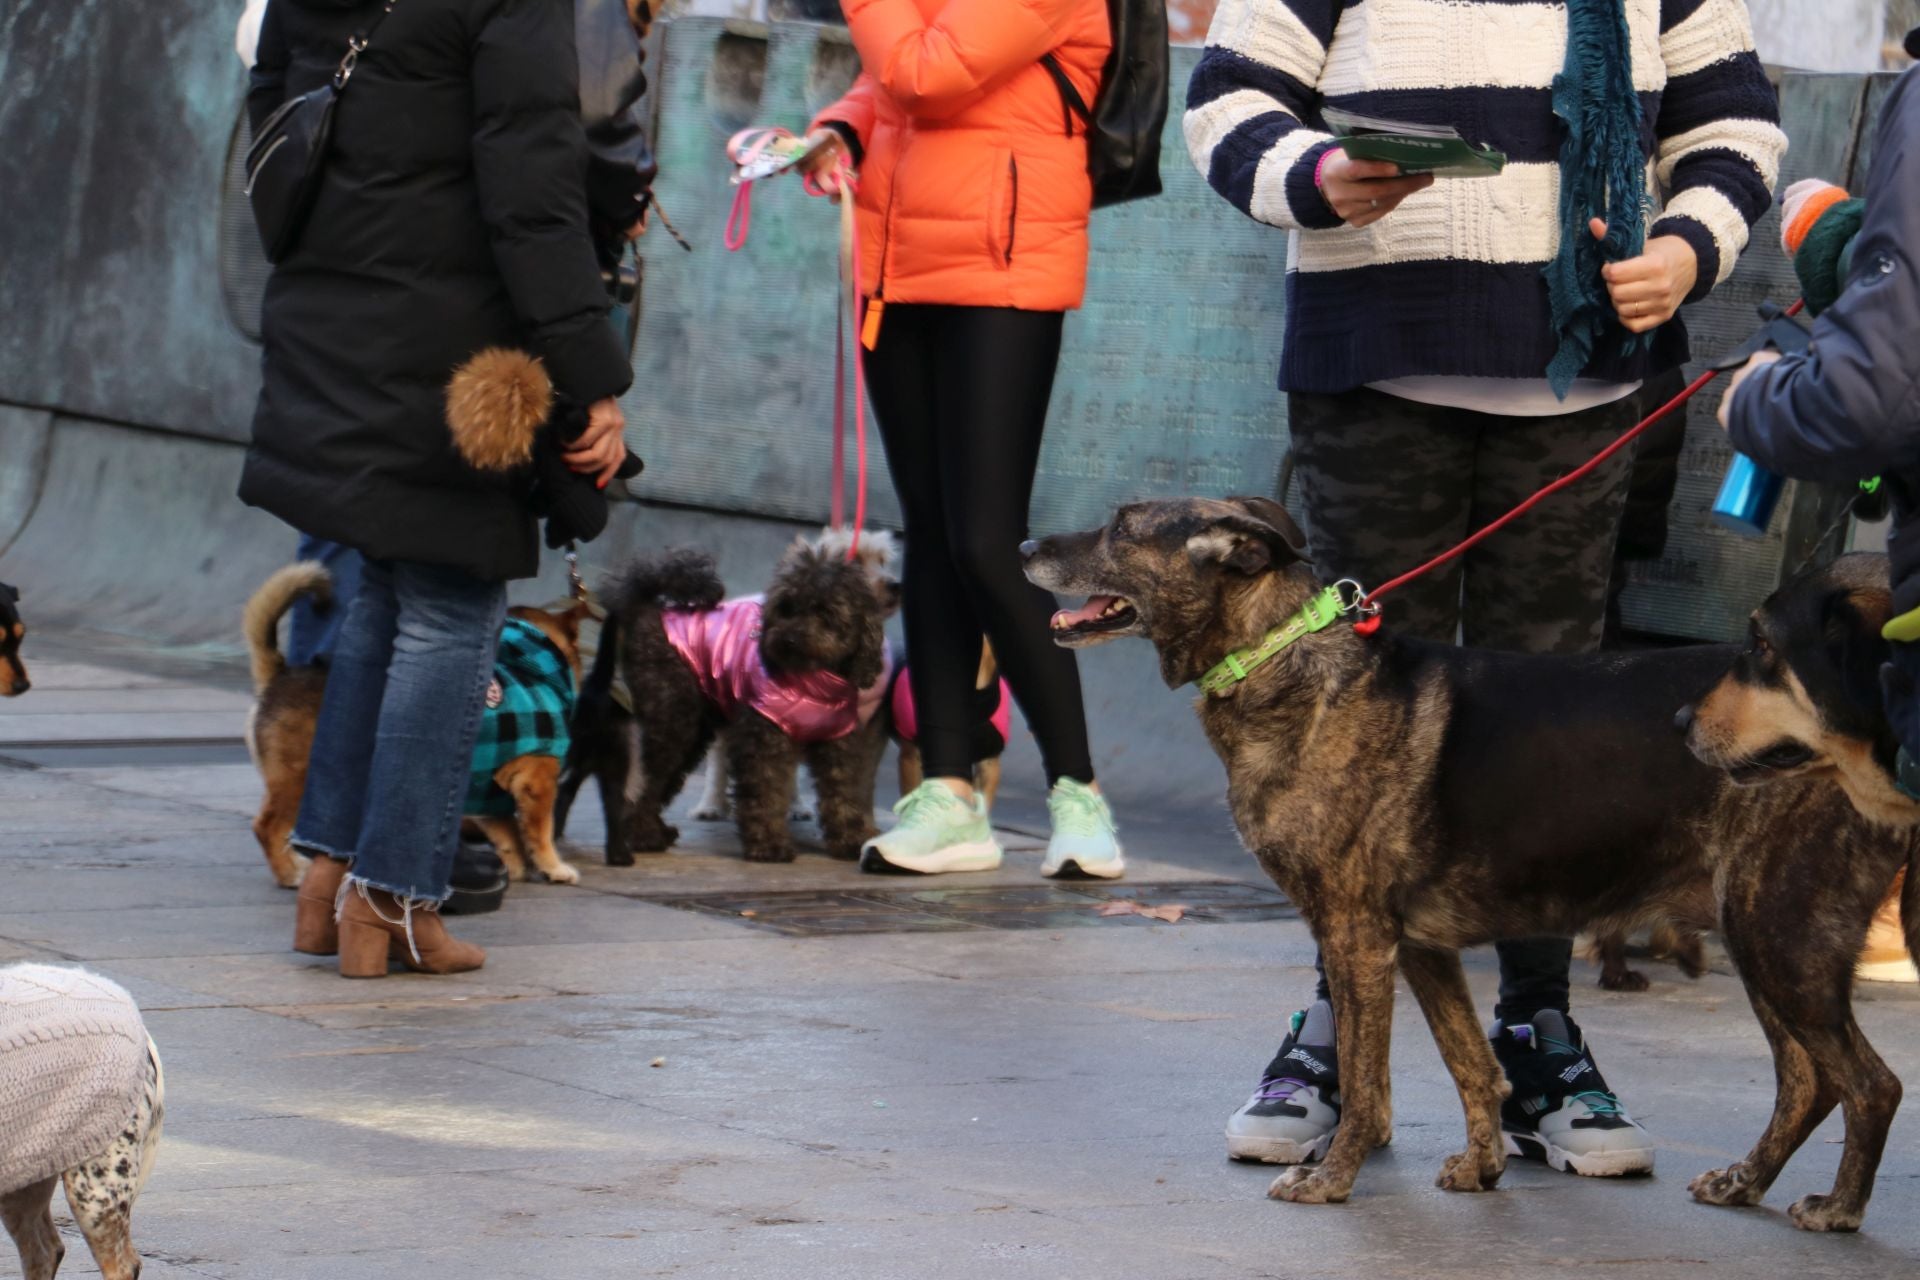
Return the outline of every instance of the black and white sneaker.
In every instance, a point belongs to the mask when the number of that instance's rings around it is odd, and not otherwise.
[[[1331,1144],[1341,1117],[1332,1008],[1323,1000],[1292,1016],[1290,1031],[1251,1098],[1229,1119],[1225,1132],[1228,1154],[1231,1159],[1280,1164],[1299,1164],[1322,1158]]]
[[[1652,1140],[1608,1088],[1576,1024],[1557,1010],[1540,1010],[1528,1024],[1496,1025],[1492,1038],[1495,1053],[1513,1088],[1502,1109],[1505,1148],[1510,1155],[1542,1160],[1556,1170],[1601,1177],[1651,1173],[1655,1162]]]

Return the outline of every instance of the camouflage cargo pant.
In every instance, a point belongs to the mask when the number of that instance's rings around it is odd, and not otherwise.
[[[1324,578],[1350,577],[1371,588],[1435,556],[1589,458],[1637,421],[1638,396],[1563,417],[1511,417],[1426,405],[1365,388],[1339,395],[1290,395],[1291,440],[1314,562]],[[1387,626],[1398,634],[1520,652],[1573,654],[1599,648],[1615,544],[1631,462],[1630,452],[1622,452],[1581,483],[1548,499],[1519,521],[1447,566],[1396,590],[1385,599]]]
[[[1294,472],[1304,498],[1311,554],[1323,579],[1350,577],[1372,588],[1442,552],[1589,458],[1637,421],[1640,396],[1565,416],[1521,418],[1425,405],[1364,388],[1343,394],[1288,396]],[[1632,461],[1629,449],[1447,566],[1395,590],[1385,599],[1386,625],[1398,634],[1532,653],[1583,653],[1600,648],[1615,544]],[[1502,982],[1495,1017],[1505,1023],[1525,1022],[1542,1008],[1569,1010],[1571,939],[1543,937],[1497,943]],[[1329,995],[1323,970],[1315,998]]]

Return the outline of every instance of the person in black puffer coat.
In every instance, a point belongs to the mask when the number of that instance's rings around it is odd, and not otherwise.
[[[476,467],[474,449],[450,428],[446,390],[453,372],[480,354],[526,350],[544,386],[508,385],[504,391],[536,426],[554,400],[587,407],[587,424],[564,454],[569,467],[605,484],[626,458],[617,398],[632,381],[626,352],[607,319],[608,302],[588,224],[588,145],[580,115],[574,13],[570,0],[393,0],[340,101],[322,185],[297,247],[274,270],[263,301],[263,384],[239,495],[309,533],[357,548],[368,562],[335,651],[293,844],[315,858],[302,889],[302,912],[329,915],[334,888],[353,870],[338,922],[342,967],[363,974],[386,950],[373,935],[392,933],[410,966],[438,971],[477,967],[484,953],[449,939],[432,908],[445,898],[471,749],[487,693],[508,580],[538,571],[538,540],[525,467]],[[287,99],[317,87],[333,73],[352,35],[370,28],[383,6],[366,0],[270,0],[247,104],[255,129]],[[525,460],[531,437],[503,451]]]

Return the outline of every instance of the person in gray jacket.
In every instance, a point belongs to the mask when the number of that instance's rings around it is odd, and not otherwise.
[[[1892,526],[1889,538],[1894,617],[1920,610],[1920,344],[1920,121],[1920,66],[1903,73],[1882,108],[1858,233],[1852,239],[1844,289],[1816,319],[1811,346],[1799,355],[1762,352],[1739,371],[1719,410],[1733,446],[1770,470],[1791,477],[1846,486],[1878,474],[1891,497]],[[1886,710],[1900,744],[1903,782],[1913,786],[1913,761],[1920,761],[1920,644],[1894,642],[1882,678]],[[1920,58],[1919,27],[1905,38],[1908,54]]]

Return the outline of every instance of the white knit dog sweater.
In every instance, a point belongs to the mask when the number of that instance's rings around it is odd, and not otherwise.
[[[0,1195],[63,1173],[108,1150],[134,1113],[148,1072],[149,1039],[137,1006],[124,988],[86,970],[26,964],[0,968]]]

